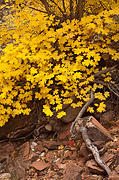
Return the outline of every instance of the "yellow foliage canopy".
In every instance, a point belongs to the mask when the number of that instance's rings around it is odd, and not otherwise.
[[[75,19],[66,19],[62,22],[57,16],[60,17],[61,9],[66,14],[70,13],[68,1],[65,1],[66,13],[61,1],[54,1],[57,5],[52,6],[52,1],[49,1],[50,5],[50,12],[54,12],[54,9],[59,9],[55,15],[52,14],[49,16],[41,12],[45,10],[41,0],[37,7],[41,11],[36,11],[31,8],[27,8],[31,5],[25,6],[24,5],[12,7],[12,17],[10,14],[10,20],[8,17],[0,28],[0,41],[1,47],[0,70],[0,116],[0,126],[3,126],[8,120],[10,116],[16,117],[14,116],[21,114],[29,114],[30,110],[27,105],[31,101],[36,99],[40,100],[44,98],[45,102],[43,106],[43,112],[48,116],[52,116],[54,109],[56,112],[62,108],[62,104],[72,104],[73,107],[79,107],[89,100],[90,96],[90,90],[92,89],[95,93],[95,98],[101,99],[103,101],[109,96],[108,91],[103,94],[98,91],[100,89],[104,87],[100,84],[93,83],[95,74],[100,70],[99,64],[101,60],[101,55],[107,53],[113,60],[118,60],[119,54],[117,50],[110,48],[110,41],[119,41],[119,34],[116,33],[119,28],[119,20],[117,17],[119,14],[119,8],[113,4],[113,9],[108,11],[100,8],[98,5],[98,0],[95,7],[96,15],[93,13],[87,16],[86,11],[87,7],[93,7],[87,0],[84,8],[85,12],[81,20]],[[99,105],[96,105],[98,113],[104,111],[105,106],[102,101]],[[107,73],[104,78],[102,77],[105,82],[109,82],[110,78]],[[63,112],[57,114],[58,119],[67,113]],[[78,99],[78,103],[74,103],[72,97],[74,96]],[[16,0],[17,4],[22,3],[24,0]],[[105,1],[104,4],[108,3],[109,7],[112,1]],[[93,108],[91,107],[87,110],[94,112]],[[30,1],[32,7],[36,2]],[[93,11],[89,8],[89,13]],[[74,13],[75,11],[75,5],[74,3]],[[98,7],[96,12],[96,5]]]

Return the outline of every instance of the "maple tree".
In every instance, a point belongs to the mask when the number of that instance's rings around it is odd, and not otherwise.
[[[111,61],[117,61],[119,56],[119,51],[110,45],[113,43],[118,43],[119,39],[119,17],[119,1],[106,0],[106,1],[99,0],[95,1],[71,0],[46,0],[32,1],[15,0],[15,4],[11,2],[6,2],[9,6],[9,15],[5,16],[5,20],[0,27],[0,42],[1,46],[0,73],[0,103],[0,126],[3,126],[8,120],[10,116],[14,117],[20,114],[28,114],[32,110],[27,106],[30,101],[40,100],[44,99],[43,112],[48,116],[52,116],[55,110],[57,113],[57,117],[60,118],[67,114],[63,111],[57,111],[62,109],[62,104],[71,104],[74,108],[81,106],[90,99],[90,89],[94,92],[96,98],[100,100],[100,103],[94,104],[98,112],[106,111],[104,101],[109,95],[109,91],[100,92],[100,89],[105,89],[104,84],[108,83],[111,79],[109,72],[102,74],[96,79],[96,75],[99,71],[107,68],[106,59],[101,57],[108,56]],[[89,106],[88,111],[94,113],[94,108]],[[73,100],[74,95],[77,100],[77,104]]]

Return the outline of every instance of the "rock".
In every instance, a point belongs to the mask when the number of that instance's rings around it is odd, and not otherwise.
[[[119,175],[119,164],[115,169],[115,170]]]
[[[98,149],[98,150],[104,147],[105,143],[105,141],[96,141],[92,143],[94,144],[92,145],[95,145]]]
[[[84,166],[86,163],[87,159],[84,157],[83,157],[79,159],[77,163],[77,165],[82,166],[80,167],[84,167]]]
[[[117,116],[115,118],[117,122],[119,119],[119,112],[116,112],[118,113],[114,115]]]
[[[28,163],[24,162],[23,158],[24,159],[22,156],[19,156],[15,158],[11,164],[10,162],[10,166],[8,168],[9,172],[11,172],[11,175],[15,177],[17,179],[24,180],[26,175],[26,168],[29,166]]]
[[[116,123],[117,127],[119,127],[119,120],[117,120]]]
[[[38,146],[34,147],[35,152],[40,153],[44,152],[45,151],[45,147],[44,147],[42,142],[40,142],[39,141]]]
[[[80,151],[82,155],[88,159],[90,158],[88,157],[92,155],[92,154],[90,150],[85,146],[87,145],[83,145],[80,147]]]
[[[119,164],[119,149],[118,149],[116,154],[117,164],[118,166]]]
[[[68,140],[69,138],[70,136],[71,138],[70,127],[72,123],[68,123],[70,124],[65,125],[62,127],[62,131],[60,131],[59,135],[59,139],[62,140]]]
[[[93,141],[95,142],[96,141],[102,141],[106,142],[114,140],[113,139],[108,131],[92,116],[91,115],[91,120],[88,124],[87,121],[89,117],[89,116],[82,118],[84,126],[86,126],[88,131],[89,138]],[[59,139],[67,139],[71,136],[70,131],[71,123],[68,124],[64,126],[63,127],[63,128],[59,135]],[[81,139],[81,133],[80,133],[77,138],[80,139]]]
[[[93,142],[98,141],[105,141],[103,142],[113,141],[113,139],[110,134],[106,129],[107,128],[104,128],[93,116],[87,116],[82,118],[81,119],[81,123],[83,120],[83,126],[87,128],[88,135],[89,139],[93,141]],[[81,132],[77,133],[76,139],[81,139],[82,137],[81,133],[79,133]],[[77,128],[77,132],[80,128],[79,126],[75,127]],[[80,121],[79,119],[79,123],[80,125]],[[89,117],[90,117],[90,121],[89,118]]]
[[[81,174],[82,180],[103,180],[103,177],[102,177],[98,175],[92,175],[86,174],[85,172]]]
[[[33,152],[31,152],[35,154],[31,154],[29,158],[30,161],[28,162],[32,162],[31,163],[35,161],[38,161],[36,160],[40,157],[38,155]]]
[[[36,157],[36,153],[32,151],[31,150],[28,158],[28,160],[31,160],[35,155]]]
[[[51,150],[53,151],[49,151],[46,156],[45,160],[49,162],[53,162],[55,159],[55,151]]]
[[[109,178],[109,180],[118,180],[119,178],[119,176],[115,170],[113,170],[110,175]]]
[[[61,122],[62,121],[66,123],[69,123],[73,121],[74,121],[74,120],[77,116],[81,109],[81,107],[79,107],[73,108],[70,104],[69,107],[68,105],[64,111],[66,112],[66,115],[61,118]]]
[[[112,110],[113,111],[115,107],[114,103],[112,103],[108,101],[105,102],[106,106],[106,111],[108,111]]]
[[[52,125],[48,123],[45,125],[45,129],[48,131],[52,131]]]
[[[67,163],[64,169],[65,169],[65,174],[62,178],[62,180],[81,180],[82,179],[81,176],[80,172],[82,171],[82,167],[79,166],[72,162],[68,162],[70,163]]]
[[[109,126],[113,121],[114,123],[115,114],[113,110],[110,110],[110,111],[103,113],[100,118],[100,122],[102,125]]]
[[[86,164],[86,166],[89,170],[90,172],[98,174],[103,174],[106,172],[100,167],[99,166],[96,162],[95,160],[91,159],[92,160],[88,160]]]
[[[67,141],[62,141],[64,142],[58,141],[54,141],[50,140],[52,141],[46,141],[42,142],[40,141],[38,142],[38,146],[34,147],[35,151],[35,152],[40,153],[44,152],[46,149],[46,148],[50,150],[57,150],[60,145],[65,145],[63,146],[67,145]]]
[[[49,132],[43,132],[39,134],[38,138],[42,140],[46,139],[49,135]],[[44,129],[45,129],[45,128],[44,127]]]
[[[95,142],[96,141],[105,141],[106,142],[114,140],[113,139],[110,134],[106,129],[107,128],[104,128],[92,115],[91,118],[92,116],[91,122],[89,122],[87,126],[88,130],[88,134],[90,139]]]
[[[119,148],[119,138],[114,142],[113,147],[115,148]]]
[[[119,134],[119,127],[117,126],[113,126],[112,128],[112,125],[110,130],[109,128],[109,132],[114,135],[115,134]],[[117,138],[118,138],[118,137],[117,136]]]
[[[20,154],[21,152],[23,156],[27,156],[28,155],[30,150],[29,145],[29,141],[26,142],[22,145],[20,149]]]
[[[66,166],[67,165],[60,162],[60,157],[55,163],[58,167],[60,169],[64,169]]]
[[[75,160],[78,159],[79,156],[77,152],[75,150],[72,155],[70,157],[71,160]]]
[[[107,162],[111,162],[112,164],[112,162],[115,158],[115,155],[113,154],[111,154],[107,152],[105,154],[101,156],[101,158],[103,161],[107,163]],[[108,165],[109,165],[109,164],[108,163]]]
[[[98,120],[100,120],[100,115],[101,117],[102,113],[100,113],[96,111],[94,113],[94,117]]]
[[[32,151],[35,151],[34,146],[35,148],[38,144],[37,143],[33,141],[31,144],[31,146],[30,146]]]
[[[115,176],[111,176],[110,175],[109,180],[118,180],[119,179],[119,175],[113,175]]]
[[[38,170],[41,171],[50,166],[48,165],[50,164],[43,162],[45,161],[37,161],[33,162],[31,165],[30,163],[30,167],[33,167]]]
[[[62,143],[63,142],[53,141],[44,141],[43,146],[48,149],[51,150],[53,150],[58,149],[58,145],[59,147]]]
[[[57,131],[57,132],[61,130],[62,125],[63,121],[61,124],[61,120],[59,123],[59,120],[55,117],[51,117],[51,119],[49,119],[49,123],[52,127],[52,131]]]
[[[2,180],[5,179],[3,180],[7,179],[7,180],[11,178],[11,174],[9,173],[4,173],[0,175],[0,180]]]
[[[11,143],[12,144],[9,143],[7,144],[1,148],[6,151],[8,154],[14,151],[15,150],[15,146]]]
[[[72,151],[68,150],[64,151],[64,159],[68,159],[71,158],[72,154]]]
[[[83,145],[80,147],[80,151],[82,155],[88,159],[94,158],[93,157],[93,156],[92,152],[88,149],[86,145]],[[103,141],[99,141],[91,143],[96,146],[98,148],[99,152],[100,155],[104,154],[106,150],[105,145],[103,148],[103,144],[99,144],[102,142],[105,142]]]
[[[8,159],[9,157],[9,155],[5,153],[0,153],[0,163],[2,163]]]

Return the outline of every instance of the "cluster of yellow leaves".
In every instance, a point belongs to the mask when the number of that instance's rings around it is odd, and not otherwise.
[[[25,8],[17,7],[11,23],[7,24],[7,29],[0,26],[0,42],[2,50],[1,52],[0,67],[0,103],[1,101],[0,110],[0,126],[3,126],[7,122],[9,117],[21,114],[29,114],[30,110],[27,106],[29,102],[34,98],[39,100],[44,99],[45,103],[43,106],[43,112],[48,116],[53,116],[53,111],[57,111],[57,117],[60,118],[67,114],[63,111],[58,111],[62,109],[62,104],[72,104],[73,108],[81,106],[90,99],[90,90],[92,89],[95,93],[95,97],[103,101],[109,96],[108,91],[103,94],[97,89],[103,89],[103,85],[94,83],[93,87],[89,84],[94,81],[94,76],[99,70],[98,68],[102,53],[108,53],[114,60],[118,59],[117,52],[108,45],[111,37],[116,43],[119,39],[119,37],[116,33],[117,29],[119,29],[119,23],[111,16],[119,16],[119,9],[116,9],[102,12],[97,15],[84,16],[81,21],[75,19],[71,21],[67,20],[61,24],[61,28],[53,28],[60,23],[59,20],[54,20],[53,14],[49,17],[41,13]],[[102,101],[97,107],[97,111],[100,112],[104,111],[105,106]],[[105,82],[109,82],[111,76],[107,75],[103,77]],[[77,103],[72,102],[74,96],[78,99]],[[88,108],[89,112],[94,112],[93,107]],[[23,1],[16,0],[17,4]],[[97,36],[97,40],[95,41],[95,36]]]

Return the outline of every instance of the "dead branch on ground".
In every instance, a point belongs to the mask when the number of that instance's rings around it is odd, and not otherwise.
[[[109,176],[111,172],[111,171],[109,167],[107,166],[105,162],[101,160],[99,153],[99,152],[96,146],[94,146],[88,136],[87,129],[87,128],[82,125],[84,124],[80,124],[80,129],[79,130],[82,134],[83,140],[85,141],[87,148],[91,151],[93,155],[95,160],[100,166],[101,167],[106,171]]]
[[[70,128],[71,136],[71,137],[75,138],[79,132],[81,132],[83,139],[85,142],[87,147],[92,153],[94,157],[96,162],[106,171],[109,176],[111,172],[110,168],[106,165],[106,163],[102,161],[100,157],[99,152],[96,146],[94,146],[88,136],[86,125],[84,127],[83,122],[84,121],[80,118],[82,117],[84,113],[93,101],[94,99],[94,93],[92,90],[90,93],[91,96],[90,99],[83,107],[79,113],[75,120],[72,124]],[[112,66],[114,67],[108,68],[109,69],[99,71],[99,72],[94,75],[95,78],[101,75],[102,74],[106,73],[115,69],[116,66]],[[111,86],[113,85],[109,83],[108,87],[112,92],[118,96],[118,92],[119,88],[116,84],[116,92],[114,86]],[[91,118],[90,116],[89,119]]]
[[[111,171],[109,167],[107,166],[105,162],[102,161],[100,157],[99,152],[96,146],[94,146],[88,136],[87,129],[85,126],[84,128],[83,121],[81,118],[84,113],[88,107],[93,101],[94,99],[94,94],[92,90],[91,92],[91,97],[89,101],[85,104],[79,113],[75,120],[72,124],[70,128],[70,131],[72,136],[70,137],[75,137],[79,131],[80,132],[81,132],[83,139],[85,142],[87,147],[92,153],[94,157],[96,162],[106,171],[109,176],[111,172]],[[89,121],[90,119],[92,117],[89,117]]]

